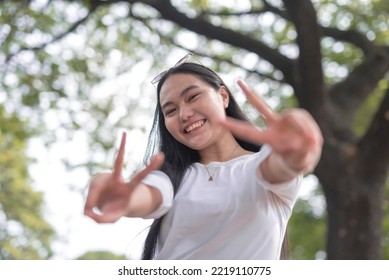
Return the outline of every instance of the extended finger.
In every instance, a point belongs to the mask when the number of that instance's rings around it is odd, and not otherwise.
[[[219,124],[226,128],[230,130],[233,135],[240,139],[244,140],[253,144],[257,144],[258,145],[266,143],[269,141],[268,133],[259,129],[256,127],[245,121],[241,121],[236,119],[231,118],[227,118],[224,120],[219,120],[218,123]]]
[[[123,132],[120,147],[114,163],[113,175],[116,177],[120,177],[123,166],[124,154],[125,150],[126,138],[126,132]]]
[[[163,152],[162,154],[161,152],[154,156],[149,165],[144,168],[143,170],[136,174],[128,184],[131,187],[138,185],[151,171],[155,170],[160,168],[163,163],[164,159],[165,158]]]
[[[261,113],[265,120],[269,123],[273,122],[279,119],[280,118],[277,112],[273,111],[265,102],[262,98],[253,92],[253,90],[249,89],[247,85],[241,80],[238,80],[238,84],[243,91],[246,95],[249,102]]]

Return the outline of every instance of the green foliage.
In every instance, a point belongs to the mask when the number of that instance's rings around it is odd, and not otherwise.
[[[41,193],[33,191],[29,183],[28,164],[30,161],[25,155],[25,148],[28,138],[31,134],[27,129],[26,123],[22,121],[15,115],[10,115],[5,111],[3,106],[0,106],[0,217],[0,259],[46,259],[51,257],[51,242],[54,236],[54,229],[43,219],[43,197]]]
[[[312,259],[323,258],[323,257],[320,253],[324,255],[326,243],[325,244],[326,236],[326,220],[323,214],[317,215],[314,211],[316,207],[310,202],[321,195],[317,194],[309,199],[299,199],[295,206],[293,214],[289,222],[288,228],[288,232],[291,256],[291,259],[312,260]]]
[[[208,0],[194,0],[190,1],[190,7],[193,9],[206,9],[208,6],[209,5]]]
[[[382,80],[378,85],[375,91],[371,93],[359,109],[356,115],[354,123],[354,130],[357,135],[361,135],[365,132],[374,116],[375,113],[380,105],[386,91],[389,86],[389,82],[386,80]]]
[[[141,93],[129,91],[125,88],[119,88],[115,93],[111,87],[109,92],[100,91],[92,95],[96,88],[104,85],[104,81],[117,79],[128,74],[137,63],[145,58],[152,46],[144,41],[152,34],[136,27],[139,23],[128,16],[129,9],[127,4],[104,5],[92,13],[85,22],[73,30],[74,25],[88,15],[88,2],[70,1],[31,1],[30,5],[20,2],[8,2],[0,5],[0,22],[2,29],[0,36],[1,49],[0,54],[0,94],[4,94],[7,107],[16,114],[23,112],[30,120],[28,126],[42,131],[42,140],[49,145],[58,139],[59,129],[71,140],[76,130],[81,130],[89,134],[93,153],[106,154],[113,149],[116,134],[112,132],[112,127],[130,129],[135,126],[132,121],[133,115],[144,109],[135,102]],[[110,154],[96,162],[81,163],[77,165],[85,165],[93,172],[96,167],[111,161]],[[55,116],[55,128],[46,126],[45,117],[50,114]],[[123,108],[127,108],[127,112],[111,114],[119,105]],[[130,40],[129,33],[134,35]]]
[[[368,39],[379,45],[384,45],[389,43],[389,26],[387,22],[388,12],[387,8],[383,9],[383,6],[387,6],[386,1],[365,1],[361,0],[353,1],[344,1],[348,4],[341,4],[333,0],[315,1],[318,14],[318,20],[324,26],[334,27],[340,30],[354,30],[358,31],[362,34],[366,34]],[[356,65],[361,62],[362,56],[362,51],[358,49],[354,46],[347,42],[332,39],[327,37],[322,39],[322,46],[324,69],[327,82],[330,84],[343,80]]]
[[[382,246],[383,250],[382,254],[384,260],[389,260],[389,178],[388,178],[385,189],[384,197],[383,210],[383,216],[384,216],[382,224]]]
[[[29,129],[39,129],[43,141],[49,143],[57,139],[58,133],[65,132],[70,140],[75,131],[81,130],[90,136],[91,158],[97,162],[79,163],[80,167],[87,165],[91,173],[102,167],[104,163],[110,164],[112,156],[107,152],[112,150],[116,135],[114,130],[120,128],[146,128],[133,120],[139,113],[148,118],[152,114],[149,103],[142,107],[142,102],[147,103],[147,80],[142,90],[132,88],[123,90],[119,87],[113,92],[95,90],[106,82],[115,83],[117,77],[125,77],[137,63],[151,59],[150,67],[156,66],[148,75],[152,76],[167,64],[168,57],[177,48],[195,50],[206,55],[219,54],[205,63],[220,73],[236,73],[238,66],[245,64],[247,69],[261,74],[261,78],[253,78],[253,84],[261,85],[259,92],[276,103],[276,109],[283,110],[297,104],[281,74],[270,64],[258,57],[253,58],[248,51],[236,48],[224,43],[198,36],[170,22],[160,19],[157,12],[145,4],[129,4],[120,2],[101,6],[76,28],[65,34],[75,23],[88,15],[91,1],[4,1],[0,6],[0,102],[4,102],[4,107],[0,107],[1,132],[0,139],[0,175],[0,258],[29,259],[50,257],[50,243],[54,231],[41,218],[42,195],[31,190],[27,169],[29,162],[25,155],[25,146],[30,135]],[[280,16],[263,13],[239,15],[239,11],[260,10],[263,6],[262,1],[233,1],[229,4],[222,1],[200,0],[180,1],[179,10],[191,16],[198,15],[204,16],[216,25],[222,25],[247,36],[261,41],[288,57],[294,58],[297,54],[294,41],[296,35],[293,26]],[[354,1],[315,0],[319,22],[324,26],[338,27],[341,31],[354,28],[367,36],[372,42],[383,45],[389,43],[389,28],[387,20],[389,11],[388,1]],[[325,237],[325,215],[315,215],[315,206],[310,202],[323,194],[316,193],[308,200],[299,200],[290,222],[289,232],[293,259],[314,259],[324,247]],[[348,43],[323,37],[322,46],[324,72],[326,81],[330,85],[342,80],[362,59],[362,52]],[[382,81],[359,110],[353,126],[359,136],[364,132],[382,98],[388,82]],[[389,258],[389,206],[386,193],[383,243],[385,258]],[[78,259],[110,259],[116,257],[103,252],[91,252]],[[44,115],[52,112],[57,125],[53,128],[46,125]],[[245,7],[237,11],[236,2]],[[94,154],[106,155],[96,160]],[[250,113],[250,106],[244,105],[245,110]],[[23,115],[28,121],[21,121]],[[216,14],[223,11],[222,17]]]
[[[127,259],[126,256],[122,255],[118,255],[108,251],[89,251],[82,255],[77,258],[76,260],[125,260]]]

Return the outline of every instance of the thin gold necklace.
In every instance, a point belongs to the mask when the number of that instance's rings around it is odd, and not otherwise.
[[[213,181],[213,177],[216,173],[221,167],[224,162],[220,162],[218,166],[215,169],[213,173],[211,173],[207,167],[207,165],[204,165],[205,168],[209,176],[208,181]],[[238,147],[239,145],[238,143],[236,146],[229,157],[230,159]]]

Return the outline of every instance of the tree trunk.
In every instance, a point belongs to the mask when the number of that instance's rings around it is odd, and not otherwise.
[[[380,259],[381,255],[381,245],[382,193],[382,186],[371,186],[371,191],[366,191],[366,186],[367,182],[362,180],[356,183],[357,174],[349,174],[344,177],[340,173],[338,178],[334,183],[336,192],[326,192],[328,217],[327,259],[354,259],[358,260],[365,259]]]
[[[329,162],[322,165],[318,173],[326,196],[328,217],[327,254],[327,259],[380,259],[381,255],[381,231],[383,192],[383,184],[375,179],[361,173],[353,167],[356,163],[351,161],[350,165],[337,163],[336,165]],[[337,160],[337,156],[334,156],[334,161]]]
[[[366,133],[358,142],[353,134],[351,123],[343,120],[346,115],[349,121],[354,118],[357,107],[352,107],[333,103],[328,93],[324,89],[321,66],[317,66],[321,61],[319,31],[313,5],[309,0],[284,0],[289,15],[297,30],[297,42],[300,52],[298,74],[294,77],[299,77],[293,84],[299,103],[315,117],[322,129],[325,141],[321,160],[315,172],[321,183],[326,197],[328,218],[327,251],[327,259],[379,259],[381,255],[381,230],[383,194],[388,171],[389,145],[389,90],[370,127]],[[376,84],[388,70],[389,54],[383,50],[374,49],[368,58],[355,71],[350,74],[348,84],[352,80],[357,80],[360,84],[357,90],[352,92],[340,92],[345,97],[351,99],[356,96],[363,101],[363,97],[374,89],[369,84]],[[368,68],[369,75],[360,75],[362,68]],[[376,63],[372,69],[370,63]]]

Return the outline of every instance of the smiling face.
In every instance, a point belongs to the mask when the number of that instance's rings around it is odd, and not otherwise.
[[[194,75],[179,73],[169,76],[161,87],[160,96],[160,102],[165,123],[167,129],[176,140],[189,147],[196,150],[202,150],[220,141],[226,133],[226,130],[215,124],[215,120],[226,118],[225,109],[228,105],[229,99],[227,91],[224,87],[216,90],[210,85]]]

